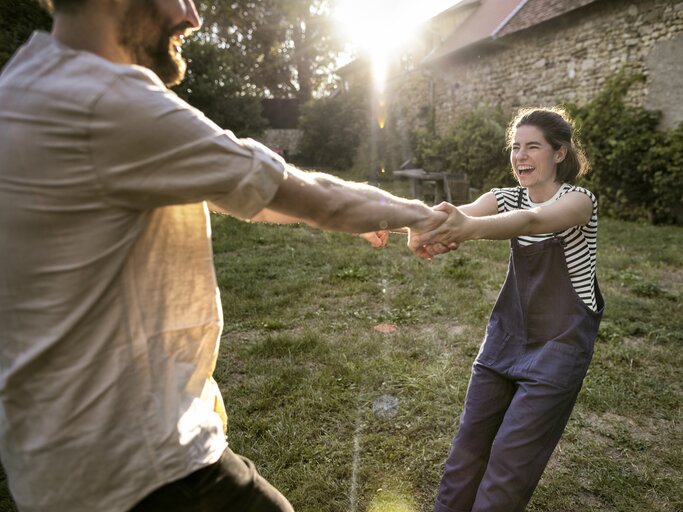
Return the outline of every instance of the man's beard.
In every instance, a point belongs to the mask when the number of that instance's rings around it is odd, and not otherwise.
[[[172,35],[183,27],[179,26],[171,26],[170,20],[162,15],[154,0],[132,0],[123,18],[119,32],[119,42],[130,54],[133,59],[133,63],[149,68],[156,73],[164,84],[171,86],[180,83],[184,77],[186,69],[186,63],[180,52],[182,41]]]

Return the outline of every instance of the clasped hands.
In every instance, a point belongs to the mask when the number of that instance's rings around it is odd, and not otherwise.
[[[423,221],[409,230],[408,247],[415,255],[423,259],[430,260],[435,256],[457,249],[461,241],[467,239],[466,230],[467,216],[461,212],[452,204],[444,202],[431,208],[431,214]],[[368,241],[374,248],[380,248],[387,245],[389,233],[385,231],[380,231],[362,234],[361,237]]]

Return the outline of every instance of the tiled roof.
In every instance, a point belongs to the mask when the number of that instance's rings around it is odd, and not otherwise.
[[[425,63],[433,62],[473,44],[493,39],[500,28],[523,2],[523,0],[481,0],[480,4],[464,22],[456,28],[452,34],[431,54],[425,58]]]
[[[518,11],[499,31],[495,37],[500,37],[532,27],[546,21],[587,5],[593,3],[598,0],[527,0]]]
[[[443,44],[424,59],[424,63],[428,64],[473,45],[495,40],[505,36],[540,24],[551,19],[561,16],[569,12],[593,3],[600,0],[480,0],[472,14],[447,37]],[[474,2],[464,2],[455,5],[452,9],[462,7]]]

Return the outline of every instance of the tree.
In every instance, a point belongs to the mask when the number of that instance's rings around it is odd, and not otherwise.
[[[0,0],[0,68],[2,68],[14,53],[28,38],[34,30],[50,30],[52,22],[51,17],[40,5],[37,0]]]
[[[259,98],[250,92],[241,78],[234,70],[240,68],[234,64],[234,55],[224,50],[217,41],[207,40],[206,35],[201,33],[186,42],[183,53],[188,63],[188,69],[184,81],[174,89],[179,96],[198,109],[220,126],[231,130],[239,136],[256,136],[266,128],[267,122],[261,115],[261,107]]]
[[[340,42],[334,35],[332,21],[329,15],[327,2],[323,0],[290,0],[281,3],[282,7],[287,38],[292,41],[290,57],[293,78],[298,85],[298,99],[303,103],[310,100],[313,96],[313,92],[321,89],[332,72],[341,48]]]
[[[298,98],[302,104],[311,99],[314,93],[330,85],[330,78],[341,44],[334,38],[328,6],[329,0],[198,0],[197,5],[204,22],[203,28],[187,42],[184,52],[189,64],[187,77],[175,90],[178,95],[202,111],[221,126],[231,129],[240,135],[257,135],[267,124],[261,117],[260,99],[268,97],[285,98]],[[49,30],[51,23],[50,15],[40,7],[37,0],[0,0],[0,66],[4,64],[34,29]]]
[[[244,89],[262,97],[298,98],[302,104],[309,100],[327,84],[341,48],[341,42],[335,38],[329,10],[329,0],[221,0],[213,2],[202,0],[199,4],[200,13],[204,19],[203,31],[212,42],[231,54],[234,73],[245,81]]]

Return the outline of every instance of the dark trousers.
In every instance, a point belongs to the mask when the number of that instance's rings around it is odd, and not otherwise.
[[[580,386],[568,388],[532,380],[510,381],[487,367],[475,363],[459,430],[447,460],[435,507],[436,512],[523,512],[565,427],[577,397]]]
[[[236,454],[227,448],[219,460],[215,463],[200,469],[183,478],[165,485],[151,493],[135,506],[130,512],[293,512],[293,507],[282,494],[258,473],[250,460]]]

